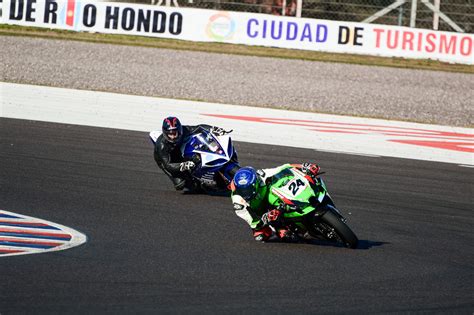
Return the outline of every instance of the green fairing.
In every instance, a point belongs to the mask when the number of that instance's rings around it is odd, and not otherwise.
[[[312,197],[317,197],[321,202],[327,192],[322,181],[316,183],[312,186],[302,173],[295,171],[291,166],[284,169],[273,177],[273,183],[270,184],[268,198],[269,204],[276,208],[281,204],[285,203],[285,199],[293,204],[298,206],[298,211],[286,212],[284,213],[284,217],[289,218],[301,217],[315,210],[315,208],[310,205],[309,199]]]
[[[283,222],[291,232],[296,233],[297,238],[303,238],[312,237],[318,239],[322,239],[337,243],[352,248],[356,248],[358,244],[358,238],[346,224],[344,218],[335,207],[333,202],[326,189],[324,181],[319,177],[312,179],[306,176],[301,170],[290,165],[284,165],[279,168],[279,172],[271,177],[267,178],[266,188],[260,187],[257,194],[261,197],[251,202],[251,208],[259,212],[263,212],[286,205],[286,210],[283,214],[284,218]],[[255,229],[262,223],[260,218],[250,209],[251,214],[254,220],[250,226]]]
[[[280,172],[271,177],[272,181],[267,186],[263,185],[258,188],[257,193],[257,197],[250,202],[250,208],[258,213],[254,213],[258,216],[252,223],[252,227],[258,226],[260,220],[260,216],[269,209],[276,208],[283,203],[285,199],[291,200],[291,202],[299,207],[299,211],[285,212],[283,217],[292,218],[301,217],[315,210],[314,206],[310,206],[309,199],[315,195],[321,202],[327,192],[323,181],[320,178],[315,184],[311,185],[301,172],[294,171],[294,167],[286,163],[282,168]]]

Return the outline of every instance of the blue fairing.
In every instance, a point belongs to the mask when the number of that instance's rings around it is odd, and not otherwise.
[[[198,167],[194,170],[193,175],[195,177],[208,179],[209,178],[213,178],[214,174],[219,171],[226,177],[229,182],[233,179],[229,172],[237,166],[235,152],[232,142],[229,136],[222,136],[218,137],[207,131],[201,128],[200,132],[189,136],[185,141],[182,147],[183,157],[188,160],[199,161]]]

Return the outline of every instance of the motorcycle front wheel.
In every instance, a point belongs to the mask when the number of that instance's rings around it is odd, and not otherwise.
[[[325,239],[334,242],[339,243],[346,247],[351,248],[357,248],[358,243],[358,239],[354,232],[348,227],[346,223],[342,221],[341,217],[334,212],[335,210],[331,209],[331,207],[327,207],[329,208],[322,216],[315,218],[315,222],[314,227],[317,232]]]

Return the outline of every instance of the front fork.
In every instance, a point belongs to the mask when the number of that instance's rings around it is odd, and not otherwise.
[[[325,194],[320,203],[317,199],[315,204],[312,203],[313,207],[315,207],[316,211],[314,212],[314,216],[319,217],[320,217],[326,213],[327,211],[331,211],[336,215],[345,223],[346,219],[336,207],[332,199],[327,191],[324,191]]]

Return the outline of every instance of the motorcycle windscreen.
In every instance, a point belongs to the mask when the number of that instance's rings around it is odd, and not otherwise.
[[[230,158],[219,141],[212,134],[205,132],[203,132],[192,136],[185,146],[184,151],[184,155],[187,157],[191,157],[196,154],[200,155],[202,166],[207,167],[211,167],[220,166],[224,164],[230,160]]]

